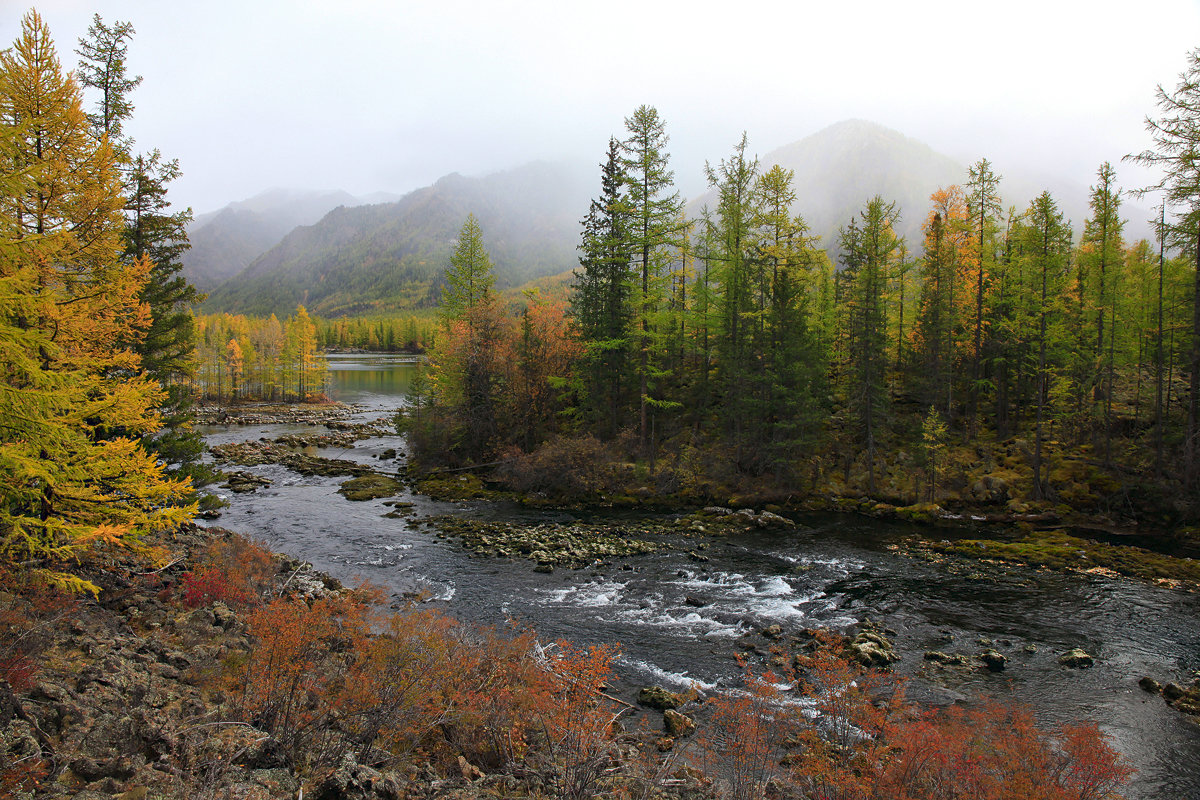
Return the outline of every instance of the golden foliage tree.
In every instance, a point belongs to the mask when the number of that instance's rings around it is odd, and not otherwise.
[[[194,509],[180,505],[187,482],[169,480],[134,438],[155,430],[160,389],[139,374],[138,357],[130,348],[149,322],[149,309],[137,298],[151,266],[145,259],[128,265],[121,262],[122,199],[118,159],[106,140],[92,137],[74,79],[62,71],[48,29],[35,11],[23,18],[20,39],[0,56],[0,561],[21,564],[43,578],[69,588],[96,591],[95,586],[73,574],[65,564],[102,544],[132,544],[144,533],[172,528],[190,517]]]

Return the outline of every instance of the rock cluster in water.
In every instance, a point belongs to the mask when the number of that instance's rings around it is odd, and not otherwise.
[[[846,645],[845,651],[848,657],[867,667],[886,669],[893,663],[900,660],[900,655],[895,649],[891,641],[886,634],[895,634],[878,623],[867,620],[858,624],[856,634]]]
[[[720,506],[709,506],[691,514],[678,518],[677,526],[698,533],[727,534],[757,529],[786,529],[795,527],[795,522],[777,513],[765,509],[759,512],[749,508],[735,510]]]
[[[272,480],[243,471],[225,472],[226,481],[220,485],[235,493],[252,493],[261,488],[272,485]]]
[[[403,485],[398,480],[384,475],[372,474],[359,477],[343,482],[338,490],[347,500],[356,501],[362,501],[390,497],[394,496],[402,491]]]
[[[430,517],[427,522],[439,530],[439,535],[457,538],[463,546],[478,555],[500,558],[527,558],[544,571],[560,566],[576,569],[600,565],[611,559],[653,552],[663,545],[635,537],[654,532],[642,521],[637,529],[614,524],[556,523],[529,525],[507,522],[488,522],[449,516]]]
[[[335,424],[347,422],[356,412],[355,408],[339,403],[313,405],[306,404],[286,405],[257,404],[227,407],[203,406],[196,409],[195,423],[203,425],[248,425],[293,424],[325,425],[332,428]]]
[[[234,442],[212,447],[210,451],[217,463],[232,463],[244,466],[257,466],[267,464],[278,464],[306,476],[362,476],[374,472],[370,467],[345,459],[331,459],[309,454],[289,444],[261,439],[256,441]]]

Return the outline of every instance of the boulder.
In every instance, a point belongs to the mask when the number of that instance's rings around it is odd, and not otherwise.
[[[394,496],[402,490],[402,485],[395,479],[381,475],[366,475],[343,482],[337,491],[344,495],[347,500],[362,501]]]
[[[950,666],[969,666],[970,660],[966,655],[960,654],[948,654],[944,652],[934,650],[924,652],[924,659],[930,661],[940,664]]]
[[[1178,700],[1184,696],[1185,690],[1178,684],[1171,682],[1162,687],[1162,696],[1168,701],[1174,701]]]
[[[882,632],[880,626],[873,623],[863,623],[863,628],[847,646],[847,656],[867,667],[885,668],[900,659],[900,655],[895,650],[891,643]]]
[[[763,511],[752,519],[759,528],[787,527],[795,527],[795,522],[778,514],[768,511]]]
[[[1138,682],[1139,687],[1148,693],[1157,694],[1162,692],[1162,686],[1158,681],[1148,676],[1143,676]]]
[[[1003,671],[1006,667],[1007,657],[993,649],[988,649],[981,652],[978,657],[989,670],[994,672]]]
[[[694,731],[695,727],[695,722],[689,717],[673,709],[664,709],[664,730],[670,737],[679,737],[688,735]]]
[[[684,696],[670,691],[658,686],[642,688],[639,693],[637,702],[641,705],[660,710],[675,709],[684,704]]]
[[[1093,666],[1095,658],[1080,648],[1075,648],[1063,654],[1058,659],[1059,663],[1065,666],[1073,668],[1087,668]]]

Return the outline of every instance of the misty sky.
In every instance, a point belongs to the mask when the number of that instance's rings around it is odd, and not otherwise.
[[[703,190],[702,164],[725,157],[744,129],[754,151],[763,154],[846,118],[863,118],[890,126],[966,163],[986,155],[1001,173],[1015,165],[1089,185],[1100,162],[1111,160],[1124,186],[1139,185],[1148,177],[1119,159],[1148,145],[1142,120],[1154,111],[1155,85],[1174,86],[1189,49],[1200,46],[1200,2],[1030,2],[779,2],[529,1],[243,0],[52,0],[37,6],[50,27],[64,65],[74,68],[76,43],[96,11],[108,22],[128,19],[138,31],[130,47],[130,70],[145,77],[133,98],[138,110],[128,129],[142,151],[154,148],[180,160],[184,175],[170,189],[174,201],[201,213],[272,187],[407,192],[450,172],[480,174],[542,158],[601,161],[609,136],[623,133],[623,120],[639,103],[655,104],[666,121],[677,184],[688,196]],[[28,4],[0,0],[0,42],[12,43]]]

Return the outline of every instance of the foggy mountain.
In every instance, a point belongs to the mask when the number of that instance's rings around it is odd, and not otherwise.
[[[396,200],[398,196],[378,194],[357,198],[343,191],[311,191],[272,188],[246,200],[233,202],[218,210],[197,216],[187,230],[191,247],[183,256],[183,275],[202,292],[208,292],[243,270],[257,257],[272,247],[297,226],[315,223],[332,209],[342,205],[352,206]]]
[[[318,315],[332,316],[433,306],[438,302],[440,282],[461,225],[470,212],[478,217],[501,289],[576,268],[580,221],[600,183],[600,166],[541,162],[479,178],[451,174],[394,202],[359,205],[346,193],[267,193],[196,221],[192,259],[199,248],[208,289],[224,275],[229,278],[211,293],[204,310],[256,314],[289,314],[301,302]],[[967,182],[968,167],[892,129],[861,120],[849,120],[767,153],[759,162],[762,170],[776,163],[795,171],[796,208],[837,263],[837,233],[877,193],[900,208],[899,233],[907,238],[910,253],[919,257],[930,194],[940,187]],[[1088,213],[1088,186],[1059,180],[1042,185],[1027,173],[992,164],[1002,178],[999,188],[1003,207],[1022,210],[1044,189],[1050,190],[1078,237]],[[1126,241],[1150,236],[1149,213],[1125,199]],[[687,203],[690,217],[717,206],[715,190]],[[237,252],[218,265],[220,254]]]
[[[586,212],[592,180],[584,169],[564,164],[540,162],[476,179],[453,173],[392,203],[334,209],[314,224],[297,227],[243,271],[212,292],[204,310],[256,314],[290,314],[300,302],[317,314],[332,316],[435,305],[440,295],[439,284],[458,234],[469,213],[476,216],[495,267],[498,288],[517,285],[534,277],[566,271],[575,265],[579,223]]]
[[[848,120],[831,126],[801,140],[768,152],[759,160],[762,171],[776,164],[795,171],[793,185],[797,198],[793,211],[801,214],[836,264],[839,232],[877,194],[896,204],[901,216],[896,231],[907,239],[910,254],[920,255],[923,238],[921,230],[930,207],[929,198],[934,190],[955,184],[966,185],[968,166],[931,149],[925,144],[886,127],[864,120]],[[1049,190],[1078,237],[1089,214],[1087,184],[1060,179],[1042,180],[1017,166],[993,163],[992,167],[1002,178],[999,191],[1005,213],[1011,206],[1021,213],[1043,190]],[[1129,222],[1124,233],[1127,241],[1151,236],[1151,227],[1145,222],[1152,214],[1126,198],[1121,210]],[[704,206],[714,211],[718,200],[714,189],[688,203],[688,213],[697,217]],[[715,167],[721,158],[709,161]]]

